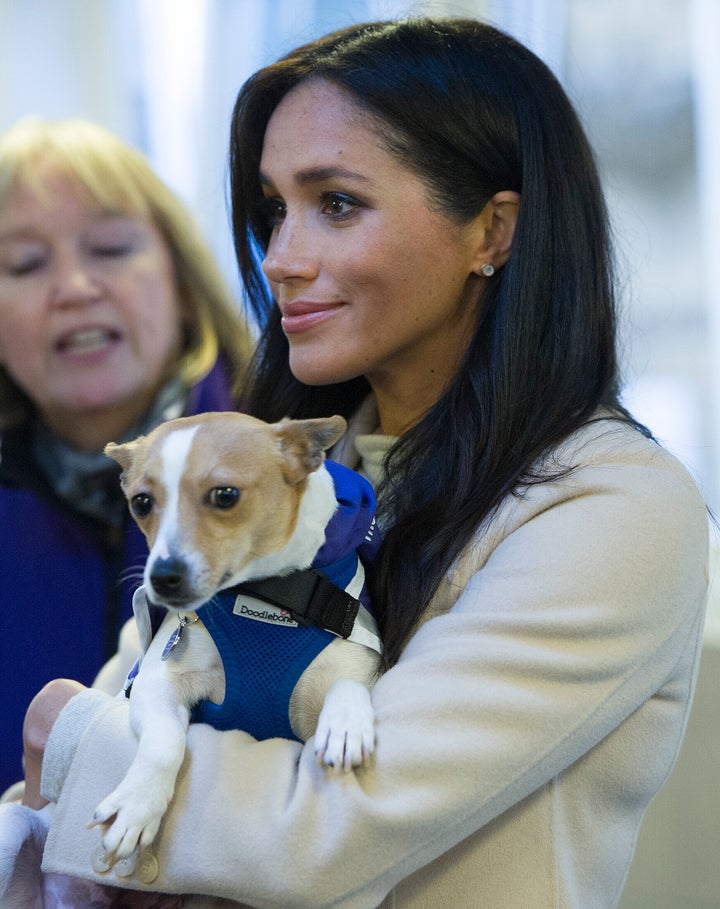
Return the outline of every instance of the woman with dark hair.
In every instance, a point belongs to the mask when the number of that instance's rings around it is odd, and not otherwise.
[[[272,229],[257,179],[267,124],[280,98],[311,76],[341,88],[388,152],[423,182],[431,209],[446,216],[449,225],[471,224],[498,193],[510,191],[522,199],[509,262],[487,261],[497,273],[474,291],[461,361],[451,363],[448,383],[399,439],[385,468],[392,496],[384,500],[393,520],[386,539],[381,601],[386,609],[386,663],[394,663],[443,576],[479,526],[505,496],[532,481],[539,458],[604,407],[629,420],[618,401],[614,298],[606,211],[590,149],[566,95],[542,63],[521,46],[479,23],[457,22],[347,30],[301,49],[251,78],[238,97],[232,128],[232,209],[237,256],[255,315],[266,326],[256,364],[254,410],[265,418],[340,412],[350,416],[368,392],[369,379],[351,376],[346,383],[305,384],[291,367],[293,344],[283,332],[281,311],[264,285],[252,246],[267,250]]]
[[[345,776],[328,776],[315,763],[312,747],[193,725],[177,798],[154,845],[158,891],[222,897],[256,907],[485,907],[609,909],[618,903],[644,809],[670,772],[681,742],[696,676],[706,594],[707,518],[702,500],[685,470],[619,404],[612,269],[605,207],[592,155],[571,104],[546,66],[509,36],[476,21],[435,19],[355,25],[300,48],[254,75],[240,91],[233,118],[231,156],[233,219],[238,259],[251,304],[264,326],[249,395],[252,412],[266,419],[344,413],[351,428],[332,456],[366,473],[377,484],[384,539],[373,584],[385,645],[385,671],[373,689],[378,744],[372,764]],[[73,697],[50,732],[43,773],[46,797],[59,800],[45,853],[46,869],[143,890],[136,878],[91,869],[99,834],[81,826],[113,784],[96,767],[114,741],[123,766],[133,749],[126,704],[90,690]]]

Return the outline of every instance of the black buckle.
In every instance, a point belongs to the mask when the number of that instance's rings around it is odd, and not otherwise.
[[[293,572],[287,575],[239,584],[234,589],[289,611],[300,624],[318,626],[345,638],[349,637],[359,610],[360,602],[328,579],[323,573],[315,569],[308,569]]]

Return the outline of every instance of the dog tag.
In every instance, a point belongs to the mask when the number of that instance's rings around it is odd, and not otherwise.
[[[167,660],[173,650],[179,642],[186,623],[184,617],[181,617],[177,628],[173,631],[164,648],[161,657],[163,661]]]
[[[198,621],[198,615],[190,619],[183,615],[178,616],[178,627],[173,631],[164,648],[161,657],[163,661],[167,660],[173,650],[179,642],[186,626],[191,625]]]

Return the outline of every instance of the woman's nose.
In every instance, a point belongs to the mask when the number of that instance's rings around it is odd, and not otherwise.
[[[296,225],[290,223],[286,220],[272,233],[262,267],[264,273],[270,282],[280,284],[295,280],[311,280],[317,276],[319,266],[317,258],[310,245],[307,233]]]
[[[81,304],[92,301],[97,298],[100,292],[100,287],[88,264],[82,261],[81,257],[69,256],[56,261],[53,275],[52,300],[56,305],[64,305]]]

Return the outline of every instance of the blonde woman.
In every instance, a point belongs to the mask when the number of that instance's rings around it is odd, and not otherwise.
[[[30,699],[46,681],[61,674],[90,683],[107,658],[117,650],[119,628],[131,614],[131,593],[145,557],[145,544],[126,515],[114,466],[102,453],[105,443],[132,437],[173,416],[234,407],[250,346],[250,336],[209,250],[184,206],[157,176],[142,155],[96,124],[79,120],[51,122],[27,118],[0,137],[0,551],[0,583],[5,611],[0,660],[5,700],[0,751],[0,790],[21,777],[21,722]]]

